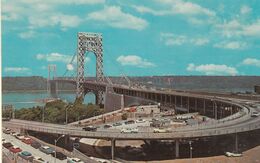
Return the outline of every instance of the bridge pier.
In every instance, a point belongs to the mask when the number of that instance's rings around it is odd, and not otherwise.
[[[116,141],[117,140],[113,139],[111,141],[111,160],[114,160],[115,150]]]
[[[179,139],[176,139],[175,142],[175,158],[179,158]]]
[[[239,152],[238,149],[238,135],[239,134],[235,133],[235,152],[238,153]]]

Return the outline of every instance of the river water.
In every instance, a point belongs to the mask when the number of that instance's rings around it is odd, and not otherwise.
[[[48,96],[50,95],[46,92],[42,91],[43,92],[13,92],[3,93],[2,96],[2,104],[12,104],[15,108],[16,109],[27,108],[35,106],[41,106],[45,104],[36,101],[38,100],[50,97]],[[63,100],[67,100],[69,102],[74,102],[75,98],[75,92],[60,92],[57,96]],[[84,100],[84,103],[94,103],[95,101],[95,96],[92,94],[87,94]]]

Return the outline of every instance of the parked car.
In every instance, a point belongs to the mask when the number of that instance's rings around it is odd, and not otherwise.
[[[50,154],[54,152],[54,149],[48,146],[42,146],[38,149],[41,151],[47,154]]]
[[[226,152],[225,151],[225,155],[228,157],[241,157],[243,155],[239,153]]]
[[[125,122],[126,126],[128,124],[134,124],[136,122],[133,120],[129,120]]]
[[[88,126],[81,128],[86,131],[96,131],[97,129],[97,127],[93,126]]]
[[[77,158],[67,158],[67,163],[84,163],[84,162]]]
[[[138,129],[136,128],[123,128],[122,130],[121,128],[121,133],[138,133]]]
[[[40,143],[36,141],[32,141],[31,144],[32,147],[36,149],[37,149],[41,147],[41,144]]]
[[[32,143],[32,139],[27,137],[26,137],[21,141],[23,142],[30,145]]]
[[[27,151],[23,151],[19,153],[18,156],[22,158],[31,162],[32,162],[34,157],[33,157],[31,153]]]
[[[38,156],[34,157],[33,162],[34,163],[48,163],[48,162],[44,160],[40,157],[36,157]]]
[[[13,146],[9,148],[9,151],[14,153],[18,153],[22,151],[18,146]]]
[[[67,156],[60,152],[56,152],[56,158],[60,160],[64,160],[67,159]],[[55,152],[50,154],[53,155],[51,156],[55,157]]]
[[[154,128],[153,132],[156,133],[165,133],[170,132],[170,130],[162,128]]]
[[[260,112],[252,112],[251,117],[256,117],[260,116]]]
[[[22,140],[25,138],[24,136],[20,135],[21,136],[16,136],[17,139]]]
[[[6,141],[2,143],[2,146],[8,149],[13,146],[13,144],[9,142],[6,142]]]
[[[109,124],[106,124],[102,127],[105,128],[111,128],[113,126]]]
[[[117,122],[112,125],[114,126],[121,126],[123,124],[119,122]]]
[[[136,120],[136,123],[143,123],[147,121],[143,119],[142,118],[141,120],[140,118]]]
[[[8,134],[9,134],[13,131],[12,130],[7,128],[3,130],[3,133]]]

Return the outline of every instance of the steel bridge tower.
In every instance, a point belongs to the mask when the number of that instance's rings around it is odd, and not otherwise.
[[[103,65],[103,50],[102,39],[102,35],[97,33],[91,33],[79,32],[78,34],[77,63],[77,99],[79,99],[83,100],[85,95],[84,84],[85,79],[84,77],[84,73],[85,53],[88,52],[92,52],[95,54],[96,58],[96,77],[97,82],[104,82]],[[103,93],[102,91],[98,91],[96,96],[96,100],[98,104],[101,104],[103,100]]]

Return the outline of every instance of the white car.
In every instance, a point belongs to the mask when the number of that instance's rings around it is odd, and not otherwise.
[[[251,117],[256,117],[260,116],[260,112],[252,112]]]
[[[239,153],[226,152],[225,151],[225,155],[228,157],[241,157],[243,155]]]
[[[43,160],[41,157],[35,156],[33,160],[33,163],[47,163],[47,161]]]
[[[169,129],[159,128],[154,128],[153,132],[156,133],[167,133],[171,131]]]
[[[77,158],[67,158],[67,163],[84,163],[84,162]]]
[[[121,128],[121,133],[138,133],[138,129],[136,128],[123,128],[122,130]]]
[[[136,123],[145,123],[147,121],[143,119],[138,119],[137,118]]]

